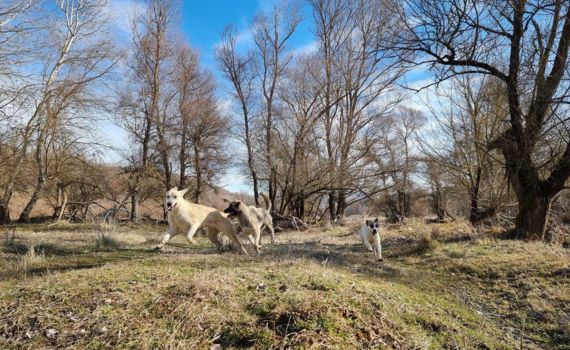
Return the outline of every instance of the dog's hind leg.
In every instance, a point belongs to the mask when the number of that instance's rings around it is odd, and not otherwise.
[[[245,249],[241,241],[237,235],[235,233],[232,226],[231,225],[226,227],[225,226],[225,231],[222,231],[237,247],[244,255],[249,255]]]
[[[274,229],[272,221],[271,223],[265,226],[269,229],[271,237],[271,243],[274,244],[275,242],[275,234]]]
[[[221,253],[223,248],[222,243],[218,240],[218,236],[219,230],[215,229],[216,228],[208,227],[210,228],[206,228],[208,238],[214,245],[217,249],[219,253]]]
[[[255,242],[254,246],[258,255],[259,254],[260,254],[261,245],[260,243],[261,231],[259,230],[255,230],[254,235],[255,233],[255,238],[254,236]]]

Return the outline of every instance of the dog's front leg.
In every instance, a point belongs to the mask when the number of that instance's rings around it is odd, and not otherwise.
[[[196,244],[195,240],[193,238],[195,234],[198,229],[198,225],[191,225],[187,233],[187,236],[186,236],[188,240],[191,244]]]
[[[380,234],[378,233],[377,233],[374,238],[375,248],[375,254],[377,258],[379,261],[383,261],[382,255],[381,242]]]
[[[368,251],[373,252],[373,249],[369,241],[365,239],[362,240],[362,241],[364,245]]]
[[[169,227],[167,232],[163,237],[162,241],[161,242],[155,249],[159,250],[163,248],[163,247],[171,238],[171,237],[175,235],[175,232],[173,228],[171,227]]]

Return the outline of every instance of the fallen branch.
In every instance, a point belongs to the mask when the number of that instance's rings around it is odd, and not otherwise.
[[[274,226],[275,230],[279,232],[286,230],[304,231],[309,229],[309,226],[302,220],[296,217],[291,215],[285,216],[278,214],[272,214]]]

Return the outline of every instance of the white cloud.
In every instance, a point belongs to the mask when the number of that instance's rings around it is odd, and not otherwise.
[[[137,15],[145,11],[147,5],[143,1],[137,0],[111,0],[106,7],[106,13],[110,20],[113,27],[124,35],[130,35],[132,21],[135,17]]]
[[[302,56],[311,54],[317,52],[319,45],[318,41],[314,41],[307,44],[299,46],[299,47],[292,49],[291,53],[295,56]]]
[[[236,39],[236,45],[245,46],[249,46],[253,44],[254,42],[254,31],[252,26],[250,26],[244,29],[239,32],[238,33]]]
[[[227,174],[223,176],[220,182],[222,187],[230,191],[235,193],[244,192],[248,193],[252,192],[252,188],[245,177],[237,173],[237,169],[233,168]]]

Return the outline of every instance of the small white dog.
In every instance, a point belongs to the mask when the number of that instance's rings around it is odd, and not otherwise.
[[[382,255],[381,242],[379,230],[379,219],[377,218],[374,220],[366,220],[366,223],[362,224],[360,228],[360,237],[364,245],[369,251],[373,251],[375,255],[379,261],[383,261]],[[374,250],[371,244],[371,243],[374,244]]]
[[[222,245],[218,239],[218,233],[222,233],[235,243],[242,253],[247,255],[247,252],[240,241],[230,220],[222,212],[217,209],[192,203],[182,197],[189,189],[179,190],[175,187],[166,192],[165,203],[165,207],[168,212],[168,220],[169,228],[162,241],[156,248],[160,249],[174,236],[180,234],[185,234],[190,243],[194,243],[193,237],[199,228],[204,227],[211,242],[221,251]]]

